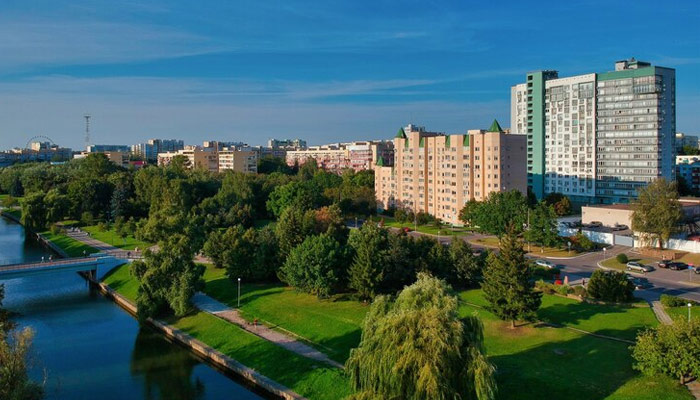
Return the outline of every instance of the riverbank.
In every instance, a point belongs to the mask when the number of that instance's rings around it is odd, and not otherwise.
[[[163,322],[233,360],[287,388],[300,396],[310,399],[330,400],[343,398],[350,394],[350,386],[344,372],[325,363],[300,356],[244,330],[231,323],[204,312],[198,311],[180,318],[171,317]],[[133,304],[136,296],[136,279],[130,275],[126,265],[115,269],[101,283]]]
[[[244,378],[268,393],[278,397],[290,400],[306,399],[290,389],[264,376],[200,341],[173,326],[161,321],[149,318],[147,323],[173,341],[183,346],[212,364],[223,370]],[[110,299],[133,316],[136,316],[137,308],[132,302],[105,284],[94,280],[85,275],[84,277],[97,287],[104,296]]]

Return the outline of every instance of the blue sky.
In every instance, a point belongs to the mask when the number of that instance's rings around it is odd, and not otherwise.
[[[561,76],[611,70],[614,60],[631,57],[677,69],[677,130],[700,135],[700,1],[554,1],[550,2],[492,1],[275,1],[185,1],[3,0],[0,4],[0,148],[24,145],[33,135],[47,135],[60,144],[77,148],[83,147],[84,113],[92,114],[92,143],[135,143],[153,137],[180,138],[191,144],[210,139],[243,141],[260,145],[270,138],[302,137],[315,144],[346,140],[391,138],[399,126],[412,122],[437,131],[456,133],[488,126],[494,117],[509,126],[509,87],[523,80],[527,70],[557,69]]]

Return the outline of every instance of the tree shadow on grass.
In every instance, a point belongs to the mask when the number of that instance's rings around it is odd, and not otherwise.
[[[528,338],[509,338],[510,346],[515,341],[522,340],[525,350],[508,354],[500,354],[489,358],[497,367],[498,399],[537,399],[552,398],[575,399],[602,399],[609,396],[630,380],[640,375],[632,369],[632,361],[628,344],[567,331],[567,335],[575,337],[571,340],[546,342],[533,347],[528,347]],[[634,333],[627,330],[607,330],[606,335],[628,337]],[[535,327],[533,332],[527,334],[534,338],[540,329],[562,329],[564,328]],[[491,344],[489,351],[495,353],[508,350],[501,348],[494,348],[497,344]],[[665,398],[663,393],[656,393],[656,397],[649,398]]]
[[[560,325],[571,326],[594,333],[630,340],[634,340],[638,331],[647,327],[646,320],[640,318],[639,314],[629,315],[635,311],[641,312],[642,308],[629,305],[601,305],[581,302],[573,303],[557,303],[541,308],[538,312],[538,318],[546,322]],[[648,317],[653,318],[651,310],[645,309],[650,313]],[[599,320],[592,320],[597,316]],[[610,315],[603,318],[599,318],[605,315]]]

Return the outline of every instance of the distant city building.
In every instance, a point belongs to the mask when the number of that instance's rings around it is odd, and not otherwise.
[[[107,145],[104,144],[100,145],[88,145],[86,153],[98,153],[115,152],[119,152],[128,153],[131,151],[130,146],[124,145]]]
[[[675,139],[676,151],[679,152],[681,151],[683,147],[688,146],[696,149],[700,148],[700,144],[698,136],[693,136],[684,134],[679,132],[675,134]]]
[[[289,166],[302,165],[310,159],[314,159],[319,167],[334,172],[340,172],[345,169],[352,169],[356,171],[373,169],[377,160],[381,159],[385,165],[393,165],[393,143],[388,141],[359,141],[355,142],[333,144],[318,146],[312,146],[302,150],[295,150],[287,151],[286,156],[286,161]]]
[[[695,193],[700,193],[700,156],[676,156],[676,173],[677,177],[682,179],[688,189]]]
[[[210,148],[215,148],[219,150],[223,150],[225,148],[235,148],[246,147],[249,145],[243,142],[220,141],[203,141],[203,148],[207,149]]]
[[[149,139],[147,142],[134,145],[131,146],[131,153],[148,161],[156,161],[159,153],[172,152],[184,149],[184,143],[182,140],[168,139]]]
[[[232,170],[247,173],[257,173],[257,167],[258,153],[251,150],[243,150],[233,147],[219,147],[218,142],[205,142],[209,146],[186,146],[185,149],[171,152],[158,153],[158,166],[165,166],[171,163],[173,158],[177,156],[184,156],[187,160],[186,164],[188,168],[202,168],[212,172],[222,172],[226,170]]]
[[[250,151],[231,149],[225,149],[218,152],[218,169],[220,173],[226,170],[231,170],[246,173],[257,173],[257,169],[258,153],[255,151]]]
[[[49,142],[31,142],[28,148],[23,149],[15,148],[8,151],[0,152],[0,166],[7,166],[16,163],[42,161],[40,162],[59,161],[66,161],[72,158],[73,151],[69,148],[64,148]]]
[[[399,130],[394,139],[394,157],[393,166],[386,166],[381,158],[375,167],[375,191],[378,209],[398,208],[427,213],[451,224],[460,225],[459,214],[464,205],[470,200],[483,201],[490,193],[515,189],[526,193],[527,177],[524,167],[526,160],[526,136],[506,133],[495,120],[488,130],[469,130],[467,134],[446,134],[426,131],[423,127],[409,125]]]
[[[130,166],[130,157],[131,153],[128,151],[97,151],[87,152],[88,151],[75,154],[73,158],[78,159],[84,158],[91,154],[104,154],[109,161],[121,167],[125,167],[126,168]]]
[[[158,166],[168,166],[172,161],[172,159],[178,156],[184,156],[187,160],[186,164],[188,168],[205,169],[211,172],[218,172],[218,151],[215,151],[215,148],[205,148],[198,146],[186,146],[185,149],[170,152],[160,153],[157,156],[157,162]]]
[[[307,141],[300,139],[287,139],[283,140],[273,139],[269,139],[267,145],[268,149],[269,148],[275,149],[280,148],[292,150],[299,150],[307,148]]]
[[[607,203],[626,202],[635,197],[638,188],[659,177],[674,179],[675,131],[675,69],[653,66],[645,62],[630,59],[615,62],[615,71],[559,78],[557,71],[539,71],[527,73],[526,82],[511,88],[511,130],[527,135],[527,160],[528,186],[539,199],[550,193],[563,193],[578,203]]]

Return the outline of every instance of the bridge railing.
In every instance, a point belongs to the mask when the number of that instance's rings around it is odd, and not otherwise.
[[[53,266],[73,264],[80,263],[89,263],[96,262],[99,258],[91,257],[83,257],[79,258],[70,258],[48,261],[40,262],[42,261],[34,262],[22,262],[17,264],[13,264],[0,266],[0,270],[5,269],[15,269],[36,268],[40,266]]]

